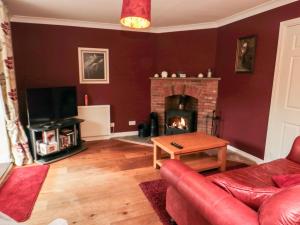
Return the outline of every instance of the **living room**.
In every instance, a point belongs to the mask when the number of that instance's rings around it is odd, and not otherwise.
[[[281,193],[272,176],[293,175],[291,181],[299,183],[300,166],[296,151],[299,133],[299,78],[293,76],[299,69],[300,2],[296,0],[258,0],[230,1],[218,0],[202,2],[191,0],[186,1],[128,0],[109,1],[105,0],[71,1],[2,0],[1,4],[2,50],[0,81],[1,86],[0,105],[0,171],[1,177],[0,200],[0,211],[18,222],[30,225],[47,224],[59,217],[58,224],[193,224],[292,224],[271,216],[264,220],[260,216],[271,200]],[[230,188],[221,186],[232,181],[237,172],[240,177],[251,177],[250,168],[253,174],[260,173],[265,182],[234,180],[252,190],[268,186],[269,199],[259,207],[247,207]],[[227,204],[235,210],[224,210],[224,215],[242,213],[237,218],[223,221],[204,207],[201,197],[211,199],[210,204],[223,211],[222,207],[215,202],[227,193],[235,200]],[[205,154],[214,157],[214,161],[201,161],[203,156],[199,148],[216,149]],[[188,170],[188,159],[197,165],[197,174]],[[293,221],[300,221],[300,211],[297,210]],[[196,152],[188,146],[200,142]],[[224,181],[221,175],[225,169],[229,178]],[[268,165],[272,169],[271,176],[266,175]],[[65,145],[68,150],[58,152]],[[131,23],[125,23],[129,14]],[[187,157],[188,151],[196,154]],[[8,225],[14,222],[3,219]],[[162,161],[167,155],[170,161]],[[212,192],[221,197],[215,199]],[[238,211],[239,203],[244,210]],[[250,221],[237,220],[244,217]],[[188,183],[193,190],[187,190]],[[297,194],[296,185],[293,190]]]

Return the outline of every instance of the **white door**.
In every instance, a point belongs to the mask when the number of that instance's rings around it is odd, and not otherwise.
[[[288,154],[294,140],[300,133],[300,18],[281,23],[276,65],[274,80],[271,106],[265,155],[265,160],[268,161],[284,157]]]

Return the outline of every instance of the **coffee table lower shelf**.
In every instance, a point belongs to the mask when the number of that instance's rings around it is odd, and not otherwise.
[[[212,169],[219,168],[222,164],[222,162],[218,161],[217,157],[209,156],[202,156],[198,158],[194,158],[188,157],[190,158],[181,157],[181,161],[188,166],[195,170],[195,171],[199,171],[199,172]],[[163,165],[164,161],[168,160],[168,158],[164,159],[161,159],[156,161],[156,164],[160,167]]]

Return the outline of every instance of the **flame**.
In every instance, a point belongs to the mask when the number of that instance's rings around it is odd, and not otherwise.
[[[171,127],[179,129],[188,129],[187,126],[186,121],[183,117],[179,118],[181,119],[177,118],[172,122]]]

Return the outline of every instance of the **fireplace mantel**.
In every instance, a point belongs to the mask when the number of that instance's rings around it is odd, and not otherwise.
[[[161,133],[164,131],[165,119],[165,99],[170,96],[177,95],[187,95],[195,98],[198,100],[197,121],[197,130],[204,132],[210,132],[211,128],[210,123],[206,128],[206,120],[207,116],[211,116],[214,110],[216,110],[218,91],[218,85],[221,78],[198,78],[194,77],[180,78],[158,78],[150,77],[151,83],[151,111],[158,113],[160,131]]]
[[[151,77],[148,79],[153,80],[176,80],[180,81],[178,80],[183,81],[196,81],[211,80],[218,80],[218,81],[222,79],[220,78],[215,77],[211,78],[200,78],[194,77],[178,78],[179,77],[175,78],[167,77],[169,78],[164,78],[158,77],[160,78]]]

